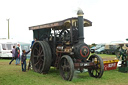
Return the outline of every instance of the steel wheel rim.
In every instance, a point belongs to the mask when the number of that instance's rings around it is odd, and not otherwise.
[[[59,68],[61,77],[65,80],[71,81],[73,77],[74,73],[74,65],[72,60],[70,56],[66,55],[63,55],[61,58],[60,62],[59,63]]]
[[[39,43],[35,43],[33,47],[32,56],[33,65],[34,71],[41,73],[43,68],[44,57],[43,46],[38,42]]]

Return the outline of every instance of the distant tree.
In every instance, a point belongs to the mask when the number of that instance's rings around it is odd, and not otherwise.
[[[92,43],[90,47],[93,47],[97,45],[98,44]]]
[[[92,46],[96,46],[98,44],[92,43]]]
[[[125,40],[128,41],[128,38]]]

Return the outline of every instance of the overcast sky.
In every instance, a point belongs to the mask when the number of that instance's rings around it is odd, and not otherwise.
[[[127,13],[128,7],[128,0],[0,0],[0,38],[7,38],[8,36],[8,23],[6,19],[10,19],[10,37],[19,41],[31,41],[33,38],[33,34],[32,30],[29,30],[28,27],[52,22],[66,19],[67,18],[73,17],[77,17],[76,13],[77,13],[78,8],[81,8],[83,10],[84,14],[84,18],[88,19],[88,20],[92,21],[92,26],[90,27],[84,28],[84,31],[85,43],[89,44],[94,43],[108,43],[112,41],[125,41],[126,38],[128,38],[128,11]]]

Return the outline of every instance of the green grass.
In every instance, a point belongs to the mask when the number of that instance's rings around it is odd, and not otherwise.
[[[102,77],[102,78],[99,79],[95,78],[89,76],[88,72],[82,73],[76,73],[75,71],[74,77],[72,81],[66,81],[62,79],[59,73],[59,71],[54,68],[51,68],[49,73],[45,75],[37,73],[32,70],[30,70],[26,72],[22,72],[21,70],[21,66],[17,66],[15,65],[15,61],[10,65],[8,64],[10,60],[6,60],[0,59],[0,85],[128,85],[128,79],[127,81],[128,76],[128,73],[124,73],[118,72],[118,69],[115,70],[105,71]],[[101,54],[99,55],[103,57],[102,58],[109,56],[114,57],[116,56],[112,55],[107,55]]]

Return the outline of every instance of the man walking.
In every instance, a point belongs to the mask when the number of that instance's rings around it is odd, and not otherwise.
[[[15,46],[13,46],[13,48],[11,52],[12,54],[12,59],[9,64],[10,65],[15,58]]]

